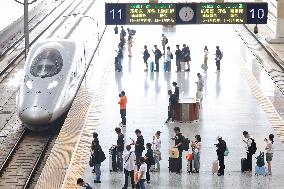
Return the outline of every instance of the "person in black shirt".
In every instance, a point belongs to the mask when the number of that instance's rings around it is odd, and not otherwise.
[[[158,49],[157,45],[154,45],[155,51],[153,51],[153,52],[155,56],[155,62],[156,68],[155,72],[159,72],[159,59],[161,58],[162,54],[160,50]]]
[[[182,168],[182,157],[183,147],[184,137],[180,131],[180,128],[178,127],[176,127],[174,128],[175,136],[176,137],[172,138],[175,142],[175,147],[177,147],[179,151],[179,163],[180,171],[177,172],[181,172]]]
[[[98,135],[95,131],[93,134],[93,139],[91,149],[92,156],[93,158],[94,166],[93,173],[96,173],[96,180],[93,182],[97,183],[101,183],[100,179],[101,175],[101,171],[100,168],[102,160],[101,161],[100,157],[101,159],[100,154],[103,153],[102,150],[101,146],[100,146],[98,138]]]
[[[150,171],[149,171],[151,167],[151,165],[155,164],[154,156],[153,154],[153,150],[151,148],[152,144],[151,143],[147,143],[146,145],[147,151],[144,158],[145,158],[145,161],[147,165],[147,169],[146,176],[147,183],[150,183]]]
[[[175,89],[174,92],[174,96],[175,94],[178,100],[179,98],[179,87],[178,87],[176,82],[173,82],[172,85],[173,85]]]
[[[189,47],[187,46],[185,45],[187,44],[183,44],[182,54],[183,58],[183,60],[186,64],[187,63],[188,67],[189,68],[184,70],[186,71],[190,71],[190,64],[189,63],[191,60]]]
[[[177,50],[175,51],[176,59],[176,64],[178,73],[180,70],[181,72],[181,63],[180,63],[182,60],[182,52],[179,47],[179,45],[176,45]]]
[[[115,145],[117,149],[117,161],[118,169],[121,171],[123,171],[123,161],[122,157],[124,149],[124,136],[121,132],[121,128],[115,128],[115,131],[118,135],[117,144]]]
[[[150,55],[147,49],[147,47],[145,44],[144,48],[143,57],[144,63],[146,66],[145,72],[146,71],[148,71],[148,63],[147,62],[150,56]]]
[[[133,139],[132,141],[134,142],[131,144],[135,145],[135,149],[136,161],[136,166],[138,163],[141,156],[142,158],[142,154],[145,149],[144,144],[144,139],[142,135],[140,130],[138,128],[137,130],[136,128],[135,133],[137,137],[136,143]]]
[[[93,139],[91,147],[91,151],[93,155],[96,149],[99,145],[98,135],[95,131],[93,134]],[[92,173],[95,173],[95,168],[94,166]]]
[[[216,64],[217,72],[221,71],[220,70],[220,61],[222,58],[222,53],[219,48],[219,46],[216,46],[216,50],[215,57],[216,55],[215,61],[216,59]]]
[[[171,118],[173,121],[173,115],[174,109],[176,106],[177,102],[177,98],[175,94],[174,93],[173,95],[171,90],[168,90],[169,100],[168,113],[168,117],[165,123],[168,123],[170,120]]]
[[[219,143],[215,144],[217,148],[216,152],[217,152],[218,159],[219,163],[219,168],[218,173],[217,175],[219,176],[224,175],[225,164],[224,163],[224,153],[226,149],[226,142],[221,138],[223,137],[218,137],[218,142]]]

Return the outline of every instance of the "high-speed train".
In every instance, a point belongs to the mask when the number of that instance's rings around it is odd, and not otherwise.
[[[30,51],[25,63],[23,77],[17,98],[17,108],[19,117],[26,127],[32,130],[45,130],[51,127],[53,122],[57,120],[68,111],[84,77],[87,66],[85,55],[85,44],[70,40],[60,39],[46,39],[46,40],[38,42],[31,47]]]

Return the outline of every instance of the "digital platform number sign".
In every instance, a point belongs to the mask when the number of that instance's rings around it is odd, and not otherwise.
[[[106,25],[110,25],[139,24],[143,25],[154,24],[163,24],[167,25],[178,24],[267,24],[268,4],[266,3],[120,3],[116,4],[106,3],[105,16]]]

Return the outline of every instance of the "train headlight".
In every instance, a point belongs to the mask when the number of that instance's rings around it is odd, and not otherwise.
[[[32,80],[28,80],[26,83],[27,88],[32,89]]]
[[[47,88],[47,89],[51,89],[57,86],[58,85],[58,81],[54,81],[56,80],[53,81],[50,83],[49,84]]]

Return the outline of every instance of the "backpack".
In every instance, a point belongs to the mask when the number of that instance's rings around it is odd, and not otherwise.
[[[165,44],[168,44],[168,38],[165,38]]]
[[[132,29],[131,31],[130,29],[130,33],[133,37],[136,33],[136,30]]]
[[[173,54],[171,52],[170,57],[172,60],[173,58]]]
[[[250,138],[248,138],[252,140],[251,146],[248,148],[248,150],[250,154],[255,154],[255,153],[257,150],[256,144],[254,139]]]
[[[224,52],[220,51],[220,61],[223,57],[223,53]]]
[[[150,56],[149,52],[147,52],[146,56],[147,60]]]
[[[105,153],[101,150],[100,149],[99,153],[98,157],[99,155],[99,161],[102,162],[106,159]]]
[[[159,59],[162,57],[162,54],[160,50],[158,48],[158,55],[157,55]]]
[[[186,139],[183,135],[183,142],[182,147],[183,145],[183,150],[188,151],[190,146],[190,141],[187,137]]]
[[[229,154],[229,150],[227,146],[226,147],[226,148],[224,152],[224,156],[228,156]]]
[[[256,157],[257,161],[256,160],[256,165],[259,167],[263,167],[265,165],[264,158],[264,152],[260,152],[259,156]]]

